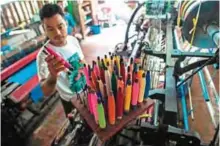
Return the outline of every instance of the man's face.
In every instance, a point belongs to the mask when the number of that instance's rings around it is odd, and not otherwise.
[[[43,21],[43,25],[45,32],[51,43],[55,44],[53,45],[61,46],[65,44],[66,43],[67,31],[67,27],[66,22],[63,17],[59,14],[57,14],[49,18],[44,18]]]

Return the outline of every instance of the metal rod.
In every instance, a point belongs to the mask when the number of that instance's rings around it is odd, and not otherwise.
[[[212,122],[215,128],[217,127],[214,116],[215,113],[212,105],[210,101],[209,95],[205,80],[204,75],[202,71],[199,71],[198,73],[201,84],[201,86],[204,98],[207,105],[208,110],[210,114]]]
[[[155,80],[155,72],[153,71],[151,73],[151,77],[152,81],[151,84],[151,88],[154,88]],[[150,63],[152,63],[152,67],[151,70],[153,70],[155,69],[155,60],[154,60]]]
[[[186,78],[180,83],[177,85],[177,88],[181,86],[183,84],[194,75],[202,69],[208,64],[214,60],[212,59],[215,59],[218,54],[218,51],[217,51],[215,56],[209,59],[200,67],[190,75]]]
[[[199,7],[197,11],[196,20],[193,26],[193,32],[190,43],[190,47],[192,47],[192,43],[193,43],[196,30],[199,17],[200,13],[201,5],[202,4],[200,0],[200,4]]]
[[[206,76],[208,80],[208,84],[209,84],[211,88],[215,98],[215,100],[218,106],[219,106],[219,96],[217,92],[214,84],[211,76],[209,71],[207,67],[204,67],[204,69]]]
[[[214,146],[216,143],[217,145],[216,140],[219,140],[219,123],[216,129],[216,131],[212,140],[213,141],[211,141],[209,146]]]
[[[177,33],[177,27],[174,31],[174,36],[176,43],[177,49],[181,51],[183,51],[180,46],[180,45]]]
[[[192,120],[194,120],[194,115],[193,110],[192,101],[191,90],[189,84],[188,85],[188,92],[189,98],[190,108],[190,112]]]
[[[158,116],[159,110],[159,106],[160,102],[159,104],[160,101],[159,100],[155,100],[154,109],[154,118],[153,122],[154,126],[158,126]]]
[[[189,131],[189,127],[188,118],[187,106],[185,96],[184,87],[182,84],[180,87],[181,97],[182,109],[183,115],[184,129],[187,131]]]

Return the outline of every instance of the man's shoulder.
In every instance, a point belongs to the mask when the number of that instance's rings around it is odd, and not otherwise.
[[[44,44],[39,50],[36,57],[37,62],[43,59],[44,61],[45,56],[44,52],[43,54],[44,46]]]
[[[43,45],[39,50],[37,54],[37,58],[38,57],[43,55],[43,51],[44,47]]]
[[[67,40],[75,43],[78,43],[78,41],[74,36],[68,35],[67,38]]]
[[[43,45],[39,50],[37,56],[37,57],[44,56],[46,55],[43,53],[43,51],[45,47],[49,42],[48,40],[44,45],[43,43]]]

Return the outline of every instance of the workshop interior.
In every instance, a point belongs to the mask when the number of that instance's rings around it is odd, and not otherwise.
[[[220,44],[219,19],[220,2],[216,0],[81,0],[18,0],[1,0],[1,86],[1,146],[8,146],[134,146],[219,146],[219,50]],[[40,49],[44,46],[48,39],[45,33],[39,14],[42,7],[48,4],[58,4],[63,3],[68,28],[68,34],[76,38],[84,55],[85,63],[78,64],[64,59],[51,48],[45,47],[46,53],[59,57],[63,60],[68,71],[69,87],[78,98],[72,98],[71,103],[75,108],[66,116],[60,100],[60,95],[56,91],[47,98],[43,93],[38,75],[36,59]],[[80,82],[74,83],[75,76],[79,74],[72,69],[82,70]],[[73,21],[74,25],[70,26]]]

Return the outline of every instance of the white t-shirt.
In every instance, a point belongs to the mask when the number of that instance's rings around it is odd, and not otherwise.
[[[57,47],[49,43],[46,43],[45,45],[50,48],[51,48],[56,52],[64,58],[62,59],[68,60],[71,56],[76,55],[78,55],[81,60],[84,58],[81,48],[77,40],[77,39],[72,36],[67,36],[67,43],[66,45],[61,47]],[[62,99],[63,99],[66,101],[70,101],[72,97],[73,97],[75,93],[73,93],[69,87],[71,87],[70,86],[67,74],[66,72],[60,72],[60,73],[57,80],[56,88]],[[42,52],[44,48],[45,47],[42,47],[39,52],[37,56],[37,67],[39,80],[47,78],[49,74],[49,72],[46,61],[45,62],[46,55]]]

